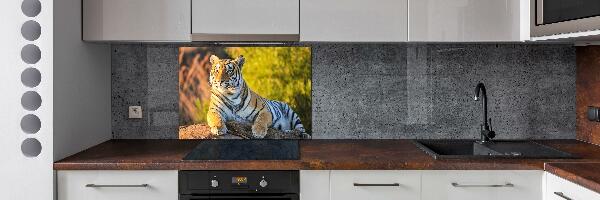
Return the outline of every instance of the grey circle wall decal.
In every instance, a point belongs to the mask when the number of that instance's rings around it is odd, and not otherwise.
[[[21,75],[21,80],[22,84],[26,86],[31,88],[35,87],[39,85],[41,81],[41,75],[40,71],[34,68],[28,68],[24,70]]]
[[[22,95],[21,102],[23,108],[29,111],[33,111],[38,109],[41,105],[42,101],[41,97],[37,92],[33,91],[27,91]]]
[[[40,130],[41,126],[41,122],[39,118],[35,115],[32,114],[28,114],[23,117],[20,122],[21,128],[24,132],[30,134],[34,134],[38,132]]]
[[[23,154],[27,157],[37,157],[41,152],[42,148],[41,144],[37,139],[33,138],[28,138],[24,140],[21,145],[21,150]]]
[[[41,56],[41,52],[38,46],[31,44],[27,44],[29,45],[24,46],[21,51],[21,57],[24,62],[28,64],[34,64],[38,62],[40,60]]]
[[[39,23],[35,21],[31,20],[29,20],[22,25],[21,29],[21,33],[23,37],[27,40],[32,41],[36,40],[40,37],[41,33],[41,27]]]
[[[21,5],[21,9],[24,14],[29,17],[34,17],[38,15],[41,11],[41,2],[38,0],[24,0]]]

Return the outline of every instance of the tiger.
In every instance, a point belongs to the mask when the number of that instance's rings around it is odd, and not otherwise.
[[[299,117],[288,104],[280,101],[266,99],[250,89],[243,77],[242,72],[242,68],[245,62],[245,58],[241,55],[235,59],[221,59],[215,55],[210,55],[211,68],[209,76],[209,85],[211,89],[211,94],[209,108],[207,114],[207,123],[210,128],[210,132],[214,135],[223,135],[227,133],[226,121],[233,121],[251,123],[252,136],[255,138],[265,138],[268,128],[273,128],[285,132],[289,132],[295,130],[305,133],[305,129]]]

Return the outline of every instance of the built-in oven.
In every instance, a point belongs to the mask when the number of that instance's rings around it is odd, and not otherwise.
[[[600,0],[532,0],[532,22],[531,35],[534,37],[546,36],[596,30],[600,30]]]
[[[207,200],[211,199],[222,200],[249,200],[254,199],[277,200],[299,200],[299,171],[201,171],[194,170],[190,171],[179,171],[179,200]]]

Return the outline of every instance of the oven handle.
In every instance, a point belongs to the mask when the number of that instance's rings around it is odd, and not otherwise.
[[[242,194],[238,195],[221,195],[211,196],[189,195],[180,195],[180,200],[198,200],[219,199],[283,199],[296,200],[300,200],[297,194],[272,195],[256,195],[250,194],[248,195]]]

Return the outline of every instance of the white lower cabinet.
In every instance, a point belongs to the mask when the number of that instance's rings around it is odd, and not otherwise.
[[[64,171],[57,171],[57,190],[58,200],[178,200],[178,173],[174,170],[155,171],[151,170],[135,171],[107,170],[68,170]]]
[[[508,200],[543,200],[543,182],[544,172],[535,170],[347,170],[313,171],[309,170],[300,172],[301,191],[300,200]]]
[[[300,200],[507,200],[600,200],[600,194],[568,181],[549,173],[533,170],[301,170],[300,175]],[[178,173],[174,170],[145,170],[135,171],[113,170],[66,170],[57,172],[57,194],[58,200],[178,200]]]
[[[495,170],[496,171],[480,170],[462,170],[458,171],[452,170],[444,171],[423,171],[422,184],[423,197],[422,200],[519,200],[542,200],[542,190],[543,171]]]
[[[544,200],[600,200],[600,194],[585,188],[581,186],[549,173],[546,173],[546,189],[544,193]]]
[[[330,190],[329,186],[330,180],[330,170],[301,170],[300,173],[300,199],[305,200],[329,200],[330,196]]]
[[[389,171],[377,171],[363,170],[353,171],[333,170],[330,176],[330,200],[396,200],[400,199],[411,200],[420,200],[421,174],[419,171],[401,171],[397,170]]]

